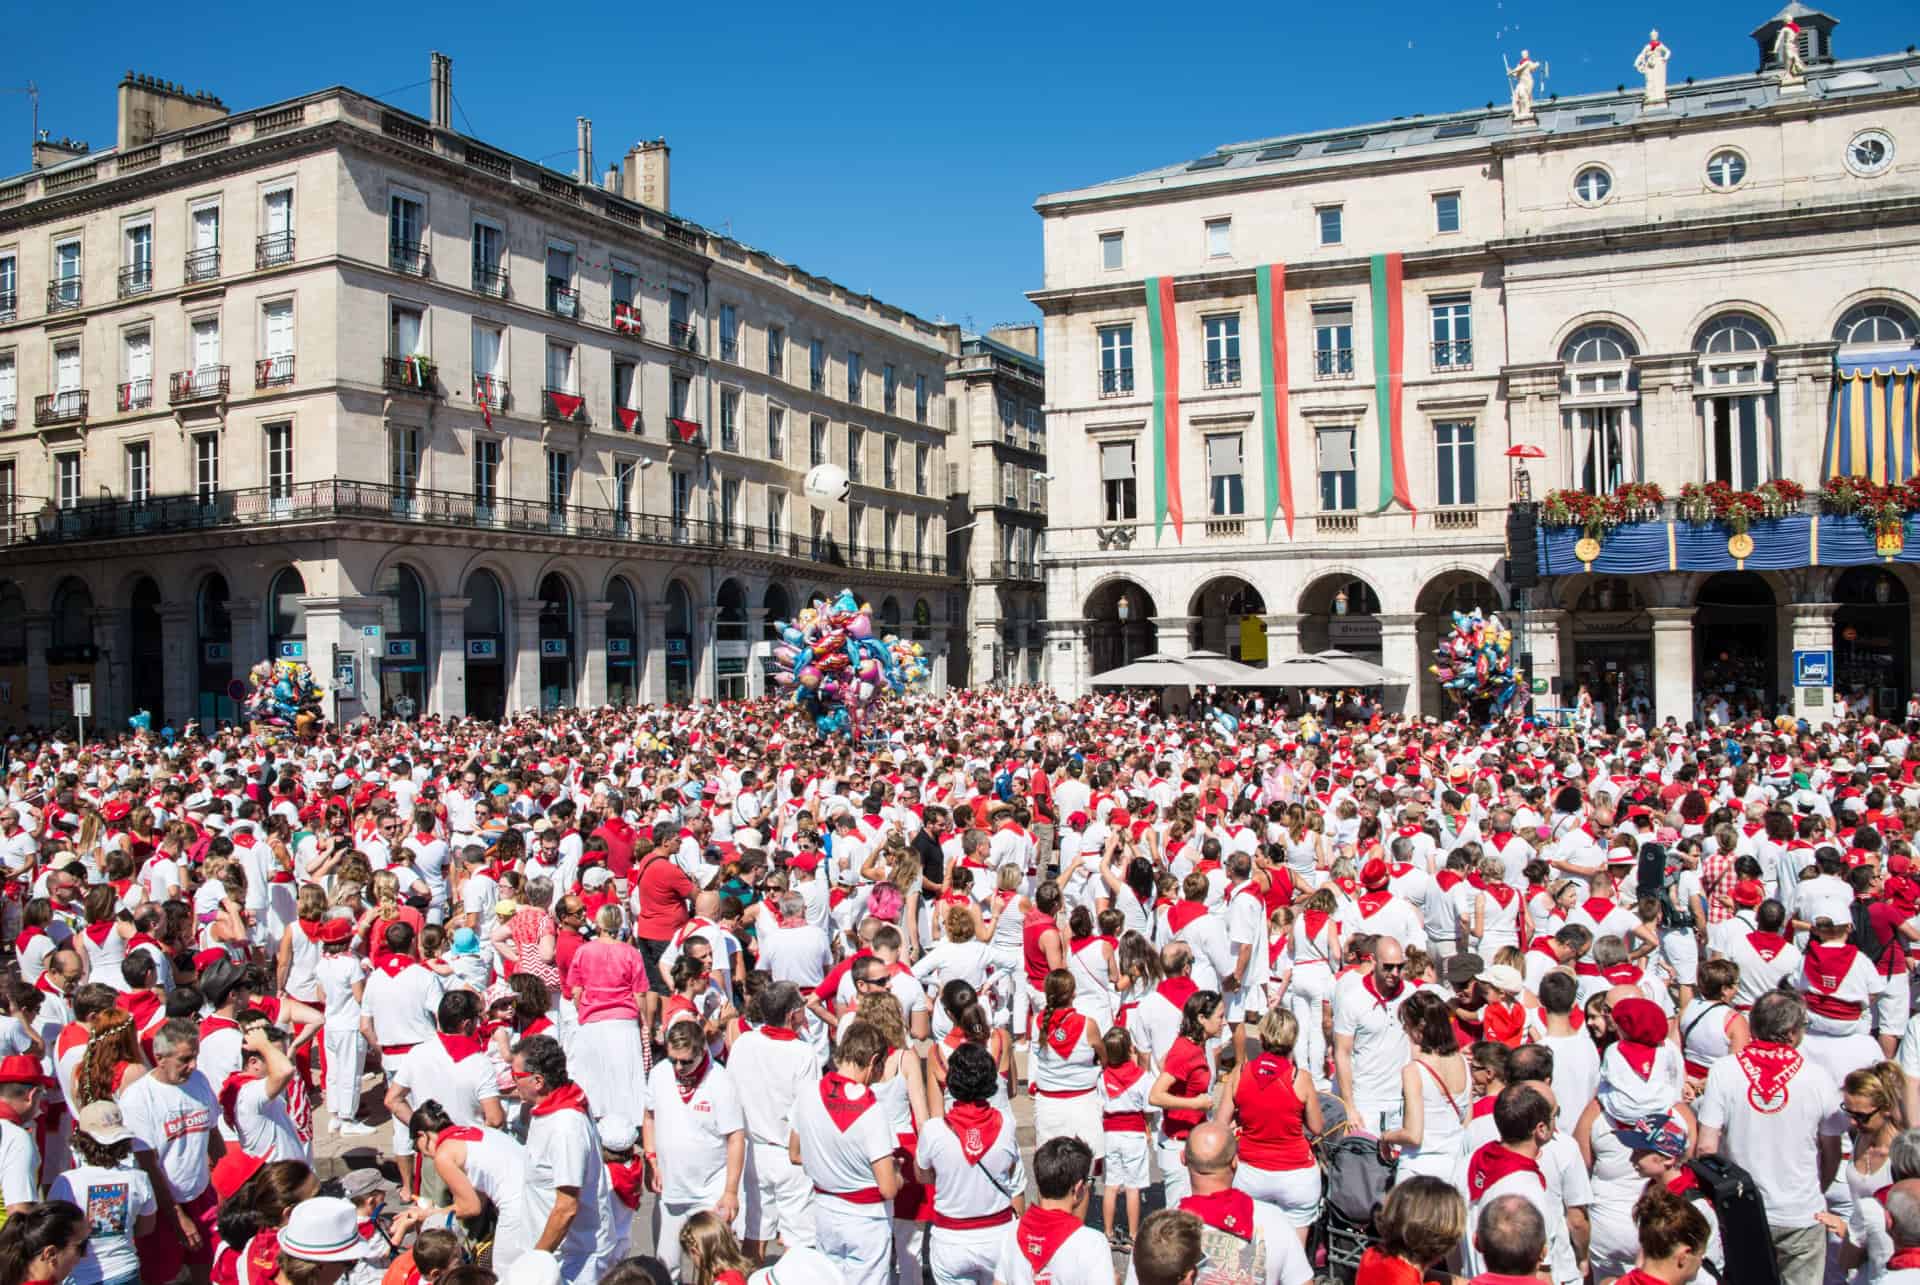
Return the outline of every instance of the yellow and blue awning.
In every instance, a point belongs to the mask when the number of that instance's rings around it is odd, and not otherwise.
[[[1920,351],[1910,349],[1845,356],[1837,360],[1822,478],[1861,476],[1881,484],[1907,482],[1920,468]]]

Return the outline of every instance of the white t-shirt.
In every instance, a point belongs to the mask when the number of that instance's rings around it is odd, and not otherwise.
[[[553,1210],[557,1187],[578,1187],[579,1210],[559,1248],[563,1279],[598,1279],[599,1273],[609,1267],[614,1249],[610,1181],[596,1129],[585,1112],[567,1109],[530,1117],[526,1148],[530,1161],[525,1193],[530,1223],[536,1238]]]
[[[773,980],[793,982],[804,990],[816,989],[832,965],[831,949],[825,933],[813,924],[783,928],[770,935],[763,930],[760,936],[761,966],[767,970]]]
[[[670,1206],[697,1205],[704,1209],[718,1200],[725,1190],[728,1137],[746,1128],[739,1094],[726,1068],[712,1062],[690,1098],[683,1098],[672,1063],[664,1060],[651,1068],[646,1085],[646,1112],[653,1118],[655,1151],[661,1156],[662,1202]]]
[[[287,1105],[285,1091],[269,1099],[264,1081],[257,1079],[242,1086],[236,1095],[235,1110],[238,1138],[242,1151],[269,1161],[310,1159],[310,1152],[295,1130]]]
[[[889,1202],[858,1204],[832,1198],[831,1193],[858,1191],[876,1186],[872,1163],[893,1154],[897,1138],[884,1105],[878,1102],[859,1114],[843,1132],[823,1103],[820,1083],[803,1086],[795,1105],[793,1125],[800,1142],[803,1170],[817,1189],[816,1200],[832,1200],[831,1211],[841,1218],[885,1220],[890,1217]],[[848,1085],[847,1094],[855,1100],[874,1097],[870,1086]]]
[[[1400,1105],[1403,1101],[1400,1072],[1412,1053],[1409,1039],[1399,1019],[1399,1009],[1419,987],[1406,983],[1391,1000],[1382,999],[1366,988],[1361,974],[1349,974],[1337,982],[1334,997],[1334,1035],[1353,1038],[1352,1067],[1352,1090],[1356,1103]]]
[[[1105,1237],[1090,1227],[1083,1226],[1072,1232],[1051,1255],[1037,1276],[1018,1242],[1019,1221],[1008,1226],[1001,1244],[995,1276],[1000,1285],[1113,1285],[1112,1250]]]
[[[38,1195],[39,1154],[34,1135],[11,1121],[0,1122],[0,1206],[37,1203]]]
[[[194,1200],[205,1188],[210,1178],[207,1136],[220,1114],[215,1095],[203,1073],[196,1069],[180,1087],[164,1083],[154,1073],[143,1076],[118,1095],[127,1128],[156,1153],[177,1201]]]
[[[1826,1208],[1818,1172],[1818,1138],[1843,1136],[1848,1126],[1839,1087],[1824,1068],[1805,1057],[1784,1086],[1785,1101],[1766,1113],[1751,1104],[1748,1076],[1738,1057],[1720,1058],[1711,1071],[1695,1108],[1701,1127],[1721,1129],[1720,1153],[1750,1171],[1764,1200],[1770,1223],[1776,1226],[1811,1226],[1815,1216]]]
[[[821,1076],[820,1056],[806,1038],[774,1039],[758,1028],[743,1032],[736,1041],[727,1067],[738,1096],[750,1141],[784,1148],[792,1129],[793,1112],[797,1094],[814,1086]]]
[[[1263,1285],[1305,1285],[1314,1279],[1296,1232],[1276,1206],[1255,1199],[1253,1209],[1257,1239],[1265,1245]],[[1224,1274],[1211,1274],[1203,1267],[1194,1279],[1201,1285],[1232,1279]],[[1138,1285],[1138,1277],[1130,1258],[1125,1285]],[[1105,1266],[1109,1260],[1103,1260],[1101,1266]]]
[[[969,1162],[951,1125],[945,1117],[928,1119],[919,1130],[915,1160],[917,1166],[935,1172],[935,1209],[943,1216],[958,1218],[983,1217],[1011,1207],[1011,1193],[1023,1193],[1027,1185],[1018,1145],[1016,1127],[1010,1113],[999,1108],[1000,1130],[977,1163]]]
[[[101,1282],[120,1280],[139,1272],[140,1264],[134,1245],[134,1230],[139,1217],[156,1213],[157,1203],[151,1180],[145,1172],[132,1166],[113,1169],[79,1163],[56,1178],[49,1191],[49,1199],[70,1201],[86,1214],[90,1229],[85,1255],[67,1278],[69,1285],[97,1285]]]
[[[437,1035],[417,1045],[401,1059],[392,1079],[408,1093],[410,1102],[415,1106],[430,1099],[439,1101],[455,1125],[478,1126],[485,1124],[480,1105],[483,1100],[500,1097],[495,1066],[484,1052],[471,1053],[454,1063]]]

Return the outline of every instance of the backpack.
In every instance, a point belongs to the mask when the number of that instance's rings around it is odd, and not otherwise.
[[[892,883],[881,883],[876,886],[869,899],[867,913],[872,917],[887,921],[898,922],[904,907],[904,899],[898,889]]]
[[[1667,849],[1659,843],[1643,843],[1639,850],[1636,878],[1636,896],[1657,898],[1660,909],[1659,927],[1664,931],[1689,930],[1695,927],[1695,919],[1690,909],[1675,896],[1682,867],[1668,859]]]
[[[1849,937],[1850,942],[1869,962],[1877,967],[1888,949],[1889,943],[1882,941],[1872,925],[1869,903],[1856,899],[1851,906],[1852,925]]]
[[[1742,1285],[1783,1285],[1774,1255],[1764,1200],[1747,1171],[1720,1155],[1702,1155],[1691,1161],[1691,1167],[1718,1221],[1725,1262],[1714,1266],[1713,1275],[1722,1282],[1738,1282]]]

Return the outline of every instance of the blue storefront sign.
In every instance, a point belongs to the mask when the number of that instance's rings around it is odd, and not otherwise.
[[[1794,664],[1794,682],[1796,687],[1809,688],[1832,686],[1833,666],[1831,650],[1795,650],[1793,654]]]
[[[478,660],[494,660],[498,658],[498,641],[493,638],[468,638],[467,643],[467,658]]]
[[[305,645],[304,640],[297,639],[279,640],[276,653],[278,659],[290,661],[305,661]]]

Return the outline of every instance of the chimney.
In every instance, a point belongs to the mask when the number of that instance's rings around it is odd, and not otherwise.
[[[90,151],[89,144],[66,137],[56,140],[51,139],[45,130],[35,139],[32,148],[32,168],[38,170],[58,165],[85,155]]]
[[[620,193],[620,171],[617,166],[609,165],[606,170],[602,182],[603,190],[610,193]]]
[[[669,171],[670,149],[663,138],[636,143],[623,160],[621,190],[625,197],[664,212],[670,212]]]
[[[583,116],[577,116],[577,159],[575,177],[583,184],[591,184],[593,175],[592,150],[592,127],[590,119]]]
[[[1008,324],[991,327],[986,333],[987,338],[1037,359],[1039,337],[1038,326],[1034,324]]]
[[[430,93],[430,114],[432,126],[440,130],[451,130],[452,101],[451,78],[451,58],[434,50],[431,54]]]
[[[223,119],[229,114],[220,98],[206,91],[193,92],[175,84],[129,70],[118,86],[118,111],[117,146],[122,152],[145,145],[157,136]]]

